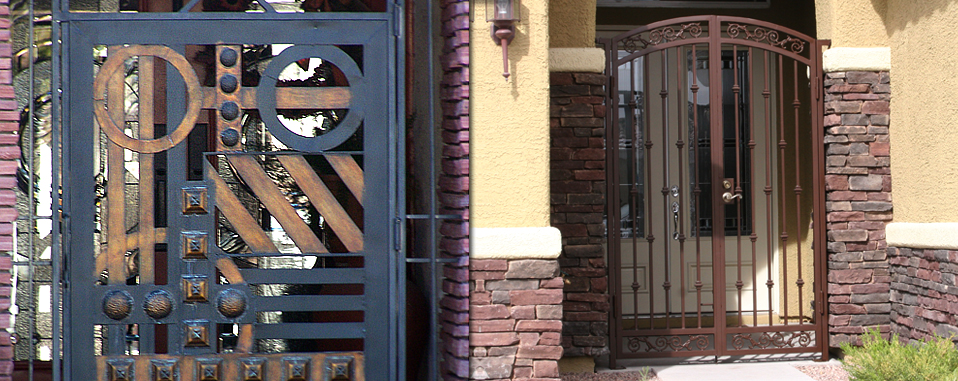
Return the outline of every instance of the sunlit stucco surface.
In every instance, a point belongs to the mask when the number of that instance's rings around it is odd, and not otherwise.
[[[550,46],[556,48],[579,48],[595,46],[595,34],[596,0],[549,0],[549,15],[550,25],[549,29],[550,41]]]
[[[472,2],[474,17],[471,27],[470,79],[471,167],[471,215],[473,228],[500,227],[546,227],[550,223],[549,184],[549,73],[548,60],[549,34],[548,0],[526,0],[521,3],[521,20],[517,25],[516,37],[509,47],[509,68],[512,75],[507,79],[503,78],[502,49],[490,38],[491,23],[486,22],[485,1]]]

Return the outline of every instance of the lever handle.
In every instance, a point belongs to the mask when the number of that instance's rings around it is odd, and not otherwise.
[[[725,204],[731,204],[737,199],[741,199],[743,195],[739,194],[734,194],[734,195],[730,192],[725,192],[722,197],[723,200]]]

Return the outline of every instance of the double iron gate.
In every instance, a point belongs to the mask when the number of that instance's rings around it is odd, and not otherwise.
[[[265,1],[257,1],[260,12],[189,13],[201,3],[193,0],[174,13],[114,13],[74,12],[65,0],[54,11],[61,52],[54,79],[63,89],[60,106],[63,127],[63,209],[65,218],[64,375],[74,380],[398,380],[401,369],[401,294],[405,285],[402,228],[403,157],[401,83],[401,25],[397,5],[384,2],[386,9],[365,13],[280,13]]]
[[[822,120],[820,42],[789,29],[755,20],[720,16],[699,16],[669,20],[642,27],[606,40],[611,81],[610,115],[607,130],[609,247],[614,306],[611,337],[612,359],[644,357],[732,356],[777,353],[819,353],[827,357],[825,307],[824,164]]]

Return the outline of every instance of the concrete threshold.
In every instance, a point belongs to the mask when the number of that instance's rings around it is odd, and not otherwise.
[[[762,380],[781,381],[814,381],[814,379],[798,370],[795,366],[808,365],[823,365],[838,361],[832,360],[826,363],[812,361],[809,357],[797,356],[751,356],[743,358],[721,358],[717,363],[714,357],[671,359],[620,360],[617,364],[625,369],[609,369],[607,363],[602,362],[596,366],[596,372],[600,373],[613,372],[635,372],[645,367],[651,368],[661,381],[697,381],[701,380],[720,381]]]

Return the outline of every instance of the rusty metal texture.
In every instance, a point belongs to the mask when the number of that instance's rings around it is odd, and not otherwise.
[[[820,42],[784,27],[752,19],[720,16],[692,16],[658,22],[605,40],[611,84],[607,122],[607,219],[612,307],[610,341],[611,359],[654,357],[721,356],[755,354],[804,353],[827,359],[827,338],[824,306],[825,264],[822,185],[823,171]]]

